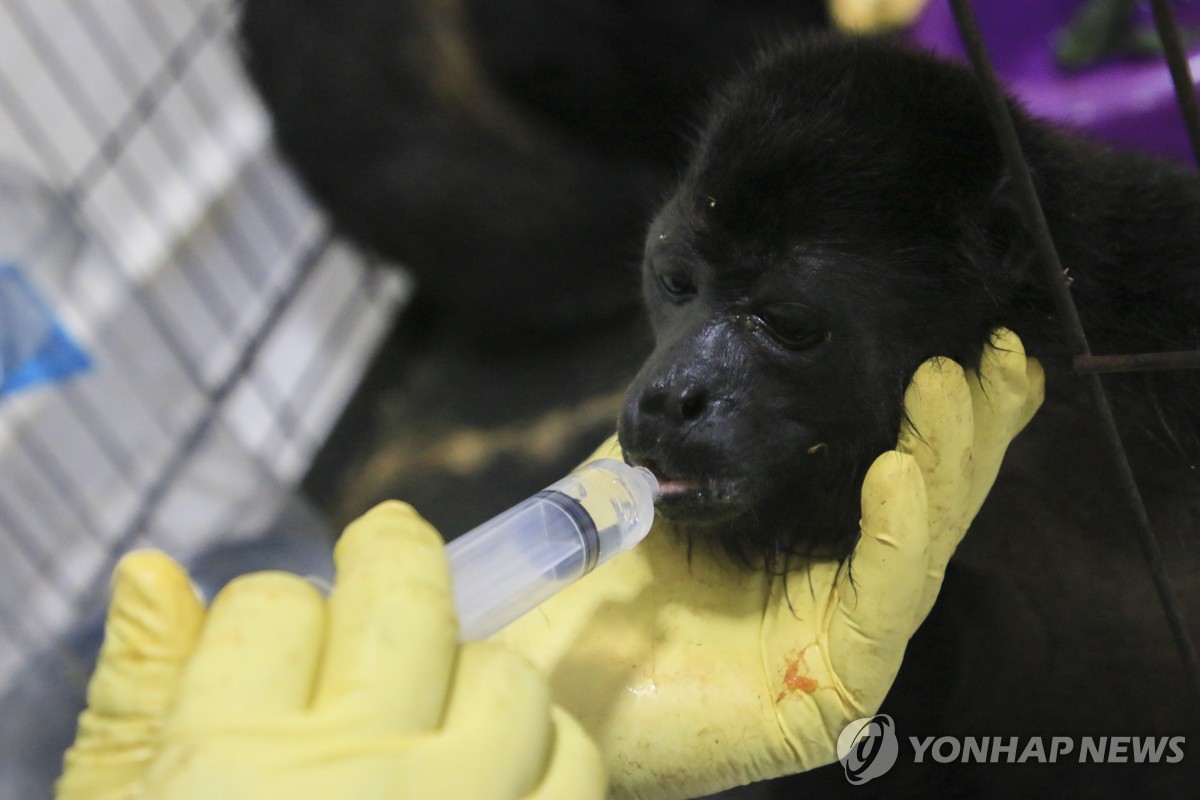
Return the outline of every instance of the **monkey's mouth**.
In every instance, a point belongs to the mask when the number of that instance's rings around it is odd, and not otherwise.
[[[632,463],[650,470],[659,482],[659,495],[655,503],[656,511],[671,521],[700,524],[721,522],[744,512],[749,505],[748,480],[733,478],[696,478],[684,477],[664,469],[657,462],[647,459],[635,459]]]

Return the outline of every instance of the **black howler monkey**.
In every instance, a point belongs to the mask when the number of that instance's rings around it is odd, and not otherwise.
[[[791,557],[839,557],[853,541],[861,473],[897,437],[906,382],[922,359],[943,354],[972,367],[993,327],[1009,326],[1047,367],[1048,402],[1012,448],[996,485],[956,558],[937,607],[914,641],[887,706],[902,736],[1189,736],[1180,764],[915,764],[904,754],[890,775],[858,788],[819,770],[780,787],[777,796],[992,797],[1029,796],[1188,796],[1200,779],[1200,716],[1167,631],[1090,405],[1071,366],[972,73],[880,40],[805,36],[774,48],[718,93],[687,166],[672,143],[699,79],[720,76],[756,39],[762,17],[818,16],[813,6],[699,3],[635,4],[622,13],[598,3],[247,0],[242,30],[252,75],[271,109],[282,148],[345,232],[412,267],[436,295],[458,298],[483,325],[548,330],[616,312],[625,303],[620,264],[642,227],[645,200],[683,175],[646,235],[642,279],[658,345],[628,394],[619,432],[629,458],[650,463],[671,484],[662,512],[686,522],[695,543],[721,548],[750,568],[782,568]],[[1028,117],[1013,105],[1017,129],[1094,351],[1101,354],[1200,348],[1200,177],[1176,165],[1102,149]],[[1191,619],[1200,618],[1200,374],[1178,371],[1106,377],[1136,474]]]
[[[643,270],[644,292],[658,344],[627,395],[619,433],[627,458],[651,466],[665,483],[660,511],[680,522],[694,545],[716,546],[750,567],[783,569],[793,557],[843,557],[857,535],[858,487],[873,457],[896,442],[907,382],[922,360],[944,354],[971,368],[995,326],[1009,326],[1047,367],[1048,403],[1012,449],[999,481],[956,560],[944,601],[919,636],[888,704],[903,734],[1155,736],[1196,734],[1198,698],[1191,696],[1136,543],[1135,526],[1085,393],[1072,373],[1057,314],[1042,279],[976,79],[970,71],[884,41],[823,35],[798,38],[772,50],[718,93],[683,178],[648,230]],[[1200,348],[1200,175],[1177,165],[1100,148],[1031,118],[1012,103],[1016,127],[1093,350],[1101,355]],[[1200,504],[1200,373],[1173,371],[1108,377],[1128,450],[1187,607],[1200,613],[1197,514]],[[894,775],[877,783],[882,796],[1036,796],[1050,784],[1097,796],[1175,796],[1200,775],[1200,758],[1174,765],[950,765],[902,760]],[[819,775],[798,779],[790,797],[840,788],[864,797],[866,786],[813,789]]]
[[[733,555],[754,561],[813,548],[836,556],[848,552],[857,528],[857,489],[872,458],[897,440],[904,388],[919,362],[941,354],[973,367],[992,328],[1014,328],[1031,353],[1059,368],[1066,359],[1059,322],[1018,214],[1015,196],[974,77],[969,71],[879,40],[828,36],[799,38],[773,50],[718,95],[685,176],[649,229],[644,258],[644,293],[659,343],[629,392],[620,438],[630,458],[650,463],[669,484],[662,510],[719,540]],[[1096,353],[1137,353],[1200,348],[1200,178],[1191,170],[1132,154],[1109,152],[1058,132],[1014,109],[1018,131],[1093,348]],[[1195,464],[1200,454],[1200,374],[1178,370],[1112,379],[1113,388],[1138,405],[1134,437],[1159,446],[1158,466]]]

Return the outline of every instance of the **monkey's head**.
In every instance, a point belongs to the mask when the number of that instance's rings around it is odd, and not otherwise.
[[[695,542],[712,541],[744,564],[776,566],[789,553],[842,557],[855,542],[862,477],[875,457],[895,444],[903,413],[903,393],[914,370],[926,358],[944,354],[972,367],[1026,271],[1012,264],[1012,214],[1001,206],[1003,164],[974,79],[968,72],[881,41],[807,37],[770,54],[719,96],[684,178],[649,229],[644,258],[644,291],[657,345],[628,392],[619,428],[626,459],[651,467],[663,482],[659,509]]]

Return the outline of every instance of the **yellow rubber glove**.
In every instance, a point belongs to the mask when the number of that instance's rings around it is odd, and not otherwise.
[[[954,362],[936,359],[920,366],[905,397],[907,411],[920,436],[906,429],[896,450],[882,454],[870,469],[862,489],[862,535],[852,558],[853,585],[844,566],[817,561],[783,579],[737,569],[697,549],[689,556],[682,540],[659,524],[639,547],[618,557],[501,632],[497,639],[529,656],[549,676],[554,696],[600,744],[616,797],[692,797],[759,780],[803,771],[836,761],[836,740],[847,722],[875,714],[897,674],[907,643],[936,600],[946,565],[994,481],[1006,447],[1037,410],[1043,395],[1043,373],[1012,332],[1000,331],[985,354],[979,375],[966,376]],[[617,456],[617,444],[611,440],[596,456]]]
[[[401,798],[600,798],[606,781],[596,748],[572,719],[551,704],[546,682],[526,660],[493,644],[458,645],[446,564],[439,535],[406,504],[382,504],[348,528],[334,552],[339,576],[328,602],[304,579],[281,573],[261,573],[237,579],[217,596],[200,631],[203,612],[182,570],[161,553],[132,554],[119,566],[105,643],[75,746],[66,755],[66,771],[58,786],[58,800],[122,798],[165,800],[397,800]]]
[[[843,30],[864,33],[869,33],[888,30],[905,26],[912,22],[924,8],[928,0],[829,0],[829,11],[834,23]]]
[[[88,708],[80,715],[76,740],[65,757],[65,771],[57,786],[57,797],[72,800],[102,800],[133,797],[133,787],[140,786],[146,768],[155,755],[160,728],[174,698],[182,670],[194,648],[204,620],[204,608],[183,570],[163,553],[148,550],[129,553],[119,563],[113,575],[114,590],[97,667],[88,686]]]

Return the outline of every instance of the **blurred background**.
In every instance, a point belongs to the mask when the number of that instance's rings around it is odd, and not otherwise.
[[[412,3],[377,0],[0,0],[0,799],[49,798],[98,647],[109,572],[121,553],[140,546],[163,547],[189,566],[208,593],[241,572],[268,567],[328,577],[331,544],[341,527],[383,498],[405,498],[451,538],[557,479],[612,433],[624,388],[653,343],[638,310],[638,265],[644,226],[682,165],[707,92],[766,44],[801,28],[891,29],[914,22],[904,35],[952,57],[962,56],[944,2],[615,2],[600,0],[440,0]],[[1032,109],[1109,141],[1183,159],[1188,150],[1165,69],[1155,59],[1144,4],[1115,0],[1031,3],[975,3],[999,69]],[[1180,18],[1195,23],[1198,3],[1180,2]]]

